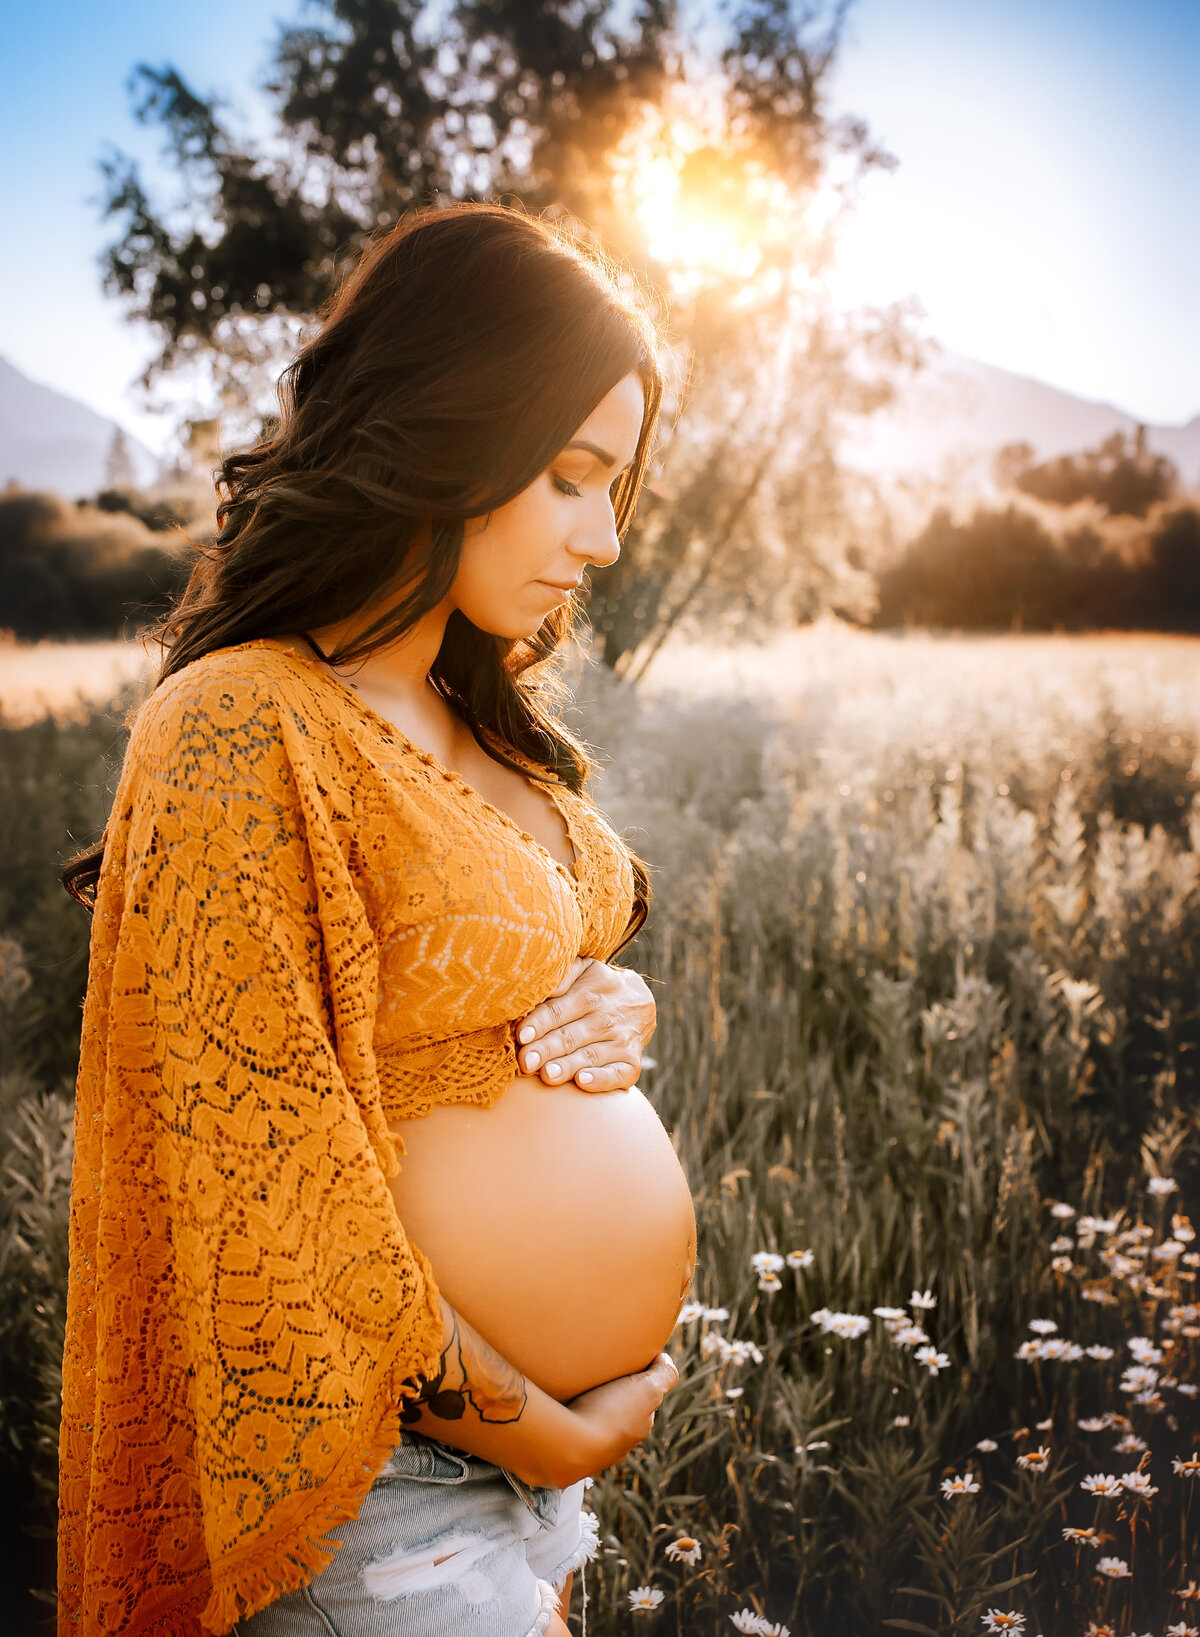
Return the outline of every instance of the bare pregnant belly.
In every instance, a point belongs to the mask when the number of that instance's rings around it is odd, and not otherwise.
[[[696,1228],[690,1192],[668,1134],[640,1090],[589,1095],[572,1086],[549,1088],[533,1077],[519,1076],[491,1109],[444,1105],[423,1118],[396,1122],[390,1127],[404,1142],[400,1174],[389,1182],[405,1233],[428,1258],[443,1296],[505,1357],[541,1388],[562,1401],[611,1378],[645,1368],[669,1338],[695,1268]]]

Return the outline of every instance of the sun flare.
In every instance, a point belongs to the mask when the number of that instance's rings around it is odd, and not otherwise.
[[[740,286],[735,301],[778,292],[797,230],[795,203],[785,183],[754,155],[724,142],[708,120],[648,107],[640,124],[619,147],[613,159],[613,193],[637,221],[650,256],[664,267],[673,293],[691,295],[706,286],[725,283]]]

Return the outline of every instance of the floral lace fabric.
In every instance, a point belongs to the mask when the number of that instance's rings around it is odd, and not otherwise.
[[[158,687],[137,712],[109,824],[92,928],[77,1091],[60,1463],[59,1633],[219,1634],[318,1572],[334,1555],[320,1537],[355,1513],[399,1437],[399,1409],[435,1364],[442,1331],[433,1269],[406,1236],[387,1185],[402,1150],[387,1126],[450,1101],[493,1104],[517,1072],[512,1025],[559,983],[577,954],[606,958],[621,940],[632,905],[632,870],[624,847],[586,798],[554,790],[577,860],[571,871],[434,757],[412,745],[311,658],[278,639],[260,639],[206,655]]]

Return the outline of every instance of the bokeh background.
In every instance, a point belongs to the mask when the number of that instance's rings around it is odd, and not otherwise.
[[[349,0],[166,7],[122,2],[12,14],[0,74],[7,254],[0,263],[0,1041],[0,1573],[14,1631],[53,1629],[54,1493],[74,1084],[89,932],[56,879],[66,855],[100,836],[124,748],[126,714],[153,681],[155,659],[138,640],[214,529],[213,465],[275,413],[274,382],[365,235],[436,198],[506,199],[571,219],[636,275],[668,333],[672,382],[659,453],[619,565],[594,579],[573,671],[575,724],[602,753],[598,799],[654,866],[655,909],[629,958],[660,981],[660,1026],[642,1084],[675,1137],[698,1203],[697,1285],[673,1343],[683,1374],[648,1443],[589,1492],[603,1547],[587,1582],[589,1631],[1188,1633],[1200,1620],[1190,1516],[1198,1437],[1194,1231],[1200,905],[1200,200],[1200,13],[1192,3],[746,0]]]

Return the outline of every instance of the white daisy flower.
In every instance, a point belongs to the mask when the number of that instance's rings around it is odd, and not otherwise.
[[[628,1593],[630,1608],[635,1611],[644,1611],[656,1609],[663,1601],[665,1594],[659,1589],[646,1585],[635,1588]]]
[[[1047,1335],[1055,1333],[1058,1329],[1057,1321],[1037,1318],[1029,1321],[1028,1328],[1039,1335]]]
[[[1154,1387],[1158,1379],[1158,1371],[1140,1364],[1127,1368],[1119,1384],[1120,1391],[1129,1394],[1140,1394]]]
[[[763,1356],[755,1343],[742,1340],[730,1340],[714,1332],[708,1332],[702,1340],[700,1346],[701,1355],[706,1358],[716,1354],[722,1363],[743,1364],[750,1358],[756,1363],[762,1364]]]
[[[1100,1544],[1100,1536],[1094,1527],[1083,1528],[1071,1527],[1063,1527],[1062,1532],[1064,1539],[1076,1545],[1086,1545],[1094,1549],[1098,1549]]]
[[[1190,1625],[1182,1621],[1165,1626],[1165,1637],[1200,1637],[1200,1628]]]
[[[1078,1344],[1061,1337],[1046,1338],[1044,1345],[1043,1357],[1066,1362],[1076,1362],[1084,1356],[1083,1348]]]
[[[1175,1390],[1180,1393],[1190,1397],[1195,1397],[1200,1390],[1200,1387],[1193,1383],[1178,1382]]]
[[[1051,1205],[1050,1210],[1051,1217],[1061,1220],[1068,1220],[1076,1215],[1075,1208],[1064,1202],[1056,1202]]]
[[[1125,1560],[1111,1556],[1099,1558],[1096,1567],[1096,1572],[1100,1575],[1112,1579],[1130,1578],[1131,1574],[1128,1564]]]
[[[970,1473],[962,1475],[957,1475],[941,1480],[942,1495],[947,1499],[976,1493],[980,1491],[981,1486]]]
[[[891,1339],[897,1345],[904,1347],[912,1347],[929,1343],[930,1339],[922,1327],[915,1325],[903,1325],[891,1329]]]
[[[686,1324],[694,1322],[703,1316],[705,1312],[703,1304],[698,1302],[688,1301],[682,1307],[676,1320],[677,1325]]]
[[[815,1254],[810,1248],[802,1251],[790,1251],[785,1258],[786,1265],[795,1270],[805,1269],[815,1265]]]
[[[1083,1418],[1077,1421],[1078,1428],[1084,1432],[1095,1433],[1106,1430],[1111,1424],[1109,1416],[1105,1415],[1100,1417]]]
[[[900,1414],[895,1416],[889,1424],[891,1428],[902,1428],[907,1427],[911,1424],[909,1415]]]
[[[1098,1361],[1110,1361],[1114,1355],[1114,1351],[1112,1347],[1101,1344],[1093,1344],[1085,1347],[1085,1352],[1088,1357]]]
[[[1052,1255],[1068,1253],[1074,1249],[1074,1242],[1069,1238],[1062,1237],[1054,1239],[1049,1248]]]
[[[768,1271],[760,1274],[756,1287],[761,1291],[772,1293],[779,1291],[783,1286],[777,1274]]]
[[[854,1339],[866,1333],[870,1329],[869,1319],[862,1315],[831,1311],[823,1308],[812,1313],[811,1317],[825,1333],[831,1333],[843,1338]]]
[[[904,1309],[887,1306],[875,1306],[872,1311],[874,1315],[888,1322],[898,1323],[907,1321],[907,1314]]]
[[[1127,1433],[1114,1447],[1114,1451],[1118,1453],[1141,1453],[1147,1450],[1148,1446],[1147,1442],[1131,1433]]]
[[[1117,1218],[1102,1218],[1085,1215],[1079,1217],[1076,1227],[1076,1235],[1086,1235],[1109,1234],[1115,1231],[1117,1227]]]
[[[1168,1239],[1151,1249],[1151,1255],[1155,1258],[1161,1260],[1171,1260],[1181,1255],[1185,1248],[1184,1244],[1176,1239]]]
[[[985,1438],[977,1441],[975,1447],[978,1451],[988,1453],[993,1452],[999,1447],[995,1440],[989,1438]]]
[[[950,1368],[950,1361],[949,1356],[930,1345],[917,1349],[914,1356],[917,1362],[926,1366],[932,1375],[937,1375],[941,1369]]]
[[[1161,1362],[1163,1355],[1161,1350],[1156,1347],[1151,1339],[1139,1337],[1134,1337],[1127,1340],[1127,1347],[1141,1365],[1151,1365]]]
[[[766,1251],[760,1251],[750,1256],[750,1262],[755,1273],[760,1275],[767,1272],[776,1273],[785,1267],[785,1258],[777,1253]]]
[[[1155,1197],[1166,1197],[1177,1190],[1178,1185],[1174,1178],[1167,1177],[1150,1177],[1146,1186],[1148,1193]]]
[[[928,1288],[923,1292],[914,1289],[910,1298],[909,1306],[915,1308],[926,1310],[931,1310],[937,1306],[937,1298]]]
[[[1194,1451],[1190,1458],[1174,1458],[1172,1463],[1175,1474],[1191,1478],[1200,1476],[1200,1456]]]
[[[1126,1490],[1138,1496],[1149,1497],[1158,1493],[1158,1488],[1150,1483],[1150,1474],[1136,1470],[1121,1475],[1121,1481]]]
[[[1084,1491],[1102,1498],[1110,1498],[1120,1495],[1123,1491],[1123,1486],[1119,1478],[1113,1475],[1093,1474],[1081,1481],[1080,1486]]]
[[[1050,1457],[1050,1449],[1044,1445],[1017,1457],[1016,1464],[1024,1470],[1043,1472],[1048,1468]]]
[[[702,1315],[705,1320],[712,1323],[727,1321],[729,1317],[729,1312],[726,1308],[720,1307],[715,1308],[705,1308]]]
[[[980,1617],[987,1630],[992,1633],[1024,1633],[1027,1618],[1022,1614],[1012,1611],[1007,1612],[992,1608]]]
[[[765,1623],[762,1618],[746,1607],[736,1614],[730,1616],[731,1622],[740,1633],[746,1634],[746,1637],[762,1637]]]
[[[729,1399],[737,1399],[744,1395],[744,1388],[740,1387],[725,1389],[725,1396]]]
[[[1069,1274],[1072,1270],[1074,1265],[1071,1256],[1056,1256],[1051,1259],[1050,1266],[1052,1271],[1059,1274]]]
[[[682,1535],[665,1547],[665,1556],[672,1561],[684,1562],[690,1566],[698,1562],[702,1554],[701,1543],[693,1537]]]

